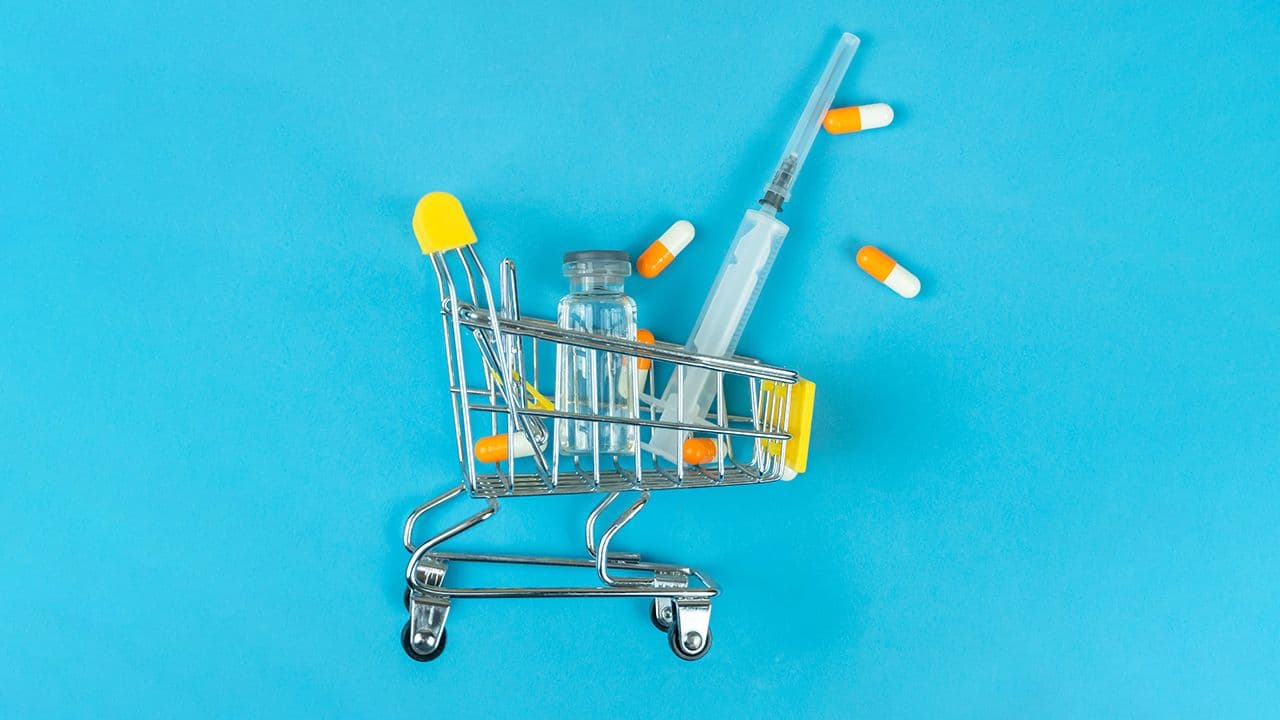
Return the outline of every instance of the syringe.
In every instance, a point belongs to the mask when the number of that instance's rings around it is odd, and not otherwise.
[[[859,44],[857,36],[845,32],[840,39],[789,140],[776,170],[757,208],[748,209],[710,291],[686,347],[692,352],[704,355],[727,356],[734,352],[765,280],[789,229],[776,215],[788,199],[795,181]],[[660,421],[693,424],[703,423],[717,392],[714,372],[696,368],[682,367],[669,381],[663,395]],[[680,462],[683,430],[655,429],[649,442],[650,450],[674,462]]]

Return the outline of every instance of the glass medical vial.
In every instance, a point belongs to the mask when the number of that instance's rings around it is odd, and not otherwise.
[[[624,280],[631,274],[631,264],[627,252],[594,250],[565,253],[562,273],[569,280],[570,292],[560,300],[558,307],[558,325],[565,329],[630,340],[636,340],[636,303],[623,293]],[[636,395],[625,390],[633,379],[635,359],[629,356],[558,343],[557,358],[556,410],[608,417],[637,418]],[[573,455],[634,453],[638,432],[634,425],[573,419],[558,419],[557,423],[561,453]]]

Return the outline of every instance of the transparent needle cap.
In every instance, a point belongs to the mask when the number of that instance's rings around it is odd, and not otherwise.
[[[776,211],[781,209],[782,203],[789,199],[792,187],[819,131],[823,119],[832,104],[835,93],[843,79],[860,42],[853,34],[843,33],[787,144],[772,180],[765,188],[765,196],[761,201],[763,210]]]

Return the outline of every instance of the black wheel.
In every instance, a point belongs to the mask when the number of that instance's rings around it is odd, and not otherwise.
[[[677,632],[673,624],[668,636],[670,647],[677,657],[687,661],[693,661],[703,658],[711,647],[713,636],[709,628],[705,640],[696,652],[689,652],[677,638]]]
[[[409,610],[410,608],[411,588],[406,587],[403,592],[403,602],[405,610]]]
[[[402,647],[406,654],[412,659],[419,662],[427,662],[438,658],[445,648],[447,640],[447,629],[442,628],[439,642],[433,651],[425,655],[417,652],[412,646],[410,639],[410,625],[407,621],[402,629],[401,638]]]
[[[656,598],[649,604],[649,617],[652,625],[657,629],[665,633],[670,631],[671,622],[661,617],[658,612],[658,601]]]

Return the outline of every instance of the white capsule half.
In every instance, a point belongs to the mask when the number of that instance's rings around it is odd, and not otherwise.
[[[894,120],[894,112],[891,106],[885,103],[876,103],[861,106],[862,129],[865,130],[882,128],[888,126]]]
[[[884,281],[885,285],[904,298],[914,298],[919,294],[921,287],[919,279],[912,273],[900,265],[895,265]]]

